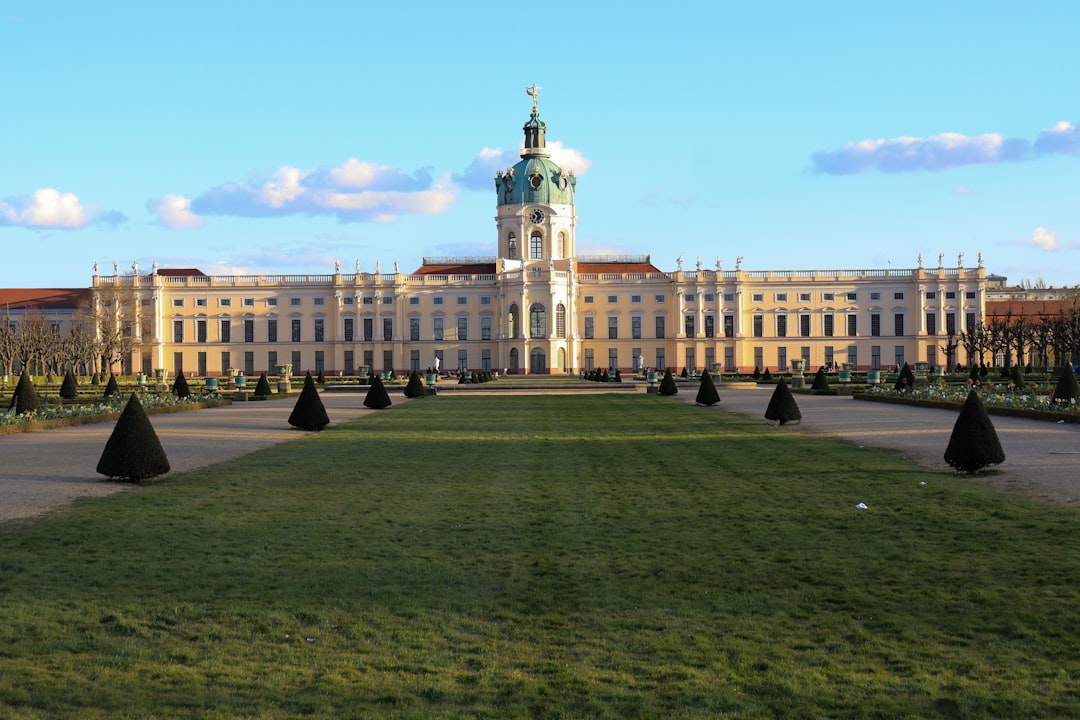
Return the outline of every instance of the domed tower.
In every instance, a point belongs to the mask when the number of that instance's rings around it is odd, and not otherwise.
[[[505,171],[499,171],[495,179],[497,198],[498,258],[510,260],[519,260],[525,263],[563,261],[575,256],[575,220],[574,197],[576,178],[573,173],[564,171],[551,160],[545,144],[546,125],[540,118],[537,103],[538,87],[534,85],[526,90],[534,100],[530,120],[523,126],[524,146],[520,153],[522,160]]]

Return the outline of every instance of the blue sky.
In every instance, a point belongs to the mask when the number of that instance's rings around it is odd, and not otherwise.
[[[578,254],[648,253],[659,268],[672,271],[680,254],[689,270],[700,256],[704,267],[732,269],[741,255],[743,269],[910,268],[923,263],[974,266],[979,252],[991,273],[1057,285],[1080,284],[1080,96],[1074,36],[1080,20],[1079,2],[734,3],[282,2],[64,2],[0,1],[0,65],[7,70],[0,92],[0,287],[83,287],[93,268],[196,267],[212,274],[331,273],[333,266],[412,270],[427,256],[495,254],[493,172],[514,163],[531,104],[525,86],[540,85],[540,109],[557,162],[577,168]]]

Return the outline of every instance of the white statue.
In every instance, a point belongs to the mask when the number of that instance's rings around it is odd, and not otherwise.
[[[433,364],[434,366],[435,373],[438,374],[440,370],[440,358],[437,356],[435,356]]]
[[[381,274],[381,261],[378,257],[376,261],[375,272],[377,275]]]
[[[722,259],[720,256],[716,256],[716,260],[715,263],[717,272],[721,272],[722,270]]]
[[[963,259],[964,255],[962,252],[958,254],[958,259],[957,264],[958,262],[958,267],[962,267],[963,265]]]
[[[939,253],[939,267],[943,267],[943,263],[944,253]]]
[[[676,261],[677,265],[677,270],[680,271],[682,270],[683,257],[681,254],[677,257]]]
[[[96,260],[93,265],[93,272],[95,276],[98,274],[99,270],[99,264]]]
[[[736,262],[736,271],[740,271],[741,270],[741,266],[743,259],[741,255],[737,257]]]
[[[138,265],[137,261],[133,261],[131,267],[134,275],[138,275]]]
[[[360,275],[361,273],[361,262],[358,258],[356,261],[355,259],[355,271],[356,275]]]
[[[395,259],[394,264],[394,271],[396,275],[400,272],[399,267],[399,260]]]
[[[977,259],[978,267],[983,267],[983,256],[981,252],[977,252]]]
[[[918,267],[921,268],[923,267],[923,257],[921,253],[919,253],[917,257]]]
[[[697,271],[701,271],[702,264],[702,260],[700,256],[697,256],[696,261],[696,267]]]
[[[340,261],[335,259],[334,264],[335,274],[340,273]]]
[[[158,274],[158,265],[156,261],[156,259],[152,264],[152,272],[153,276]]]
[[[114,275],[118,275],[119,274],[118,267],[118,262],[114,260],[113,263]]]

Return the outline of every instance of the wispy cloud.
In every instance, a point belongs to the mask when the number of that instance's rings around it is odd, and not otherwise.
[[[1025,161],[1042,155],[1059,154],[1080,154],[1080,129],[1075,124],[1063,121],[1041,132],[1034,143],[1022,138],[1007,138],[995,132],[972,136],[948,132],[928,137],[916,137],[904,136],[886,139],[867,139],[848,143],[836,150],[815,152],[811,156],[811,168],[814,173],[838,175],[858,174],[875,170],[886,173],[900,173],[924,171],[936,172],[962,166]]]
[[[1051,231],[1046,228],[1041,227],[1037,227],[1029,237],[1022,240],[1017,244],[1034,247],[1047,251],[1054,251],[1060,249],[1061,245],[1057,238],[1056,232]]]
[[[169,194],[161,198],[157,198],[147,201],[146,206],[150,212],[158,217],[158,224],[174,229],[184,229],[204,226],[203,220],[190,211],[191,200],[182,196]]]
[[[106,224],[116,226],[126,221],[126,216],[118,211],[103,211],[95,205],[84,205],[78,196],[72,193],[65,193],[53,188],[40,188],[28,196],[6,198],[0,202],[0,226],[13,226],[37,229],[78,229],[93,224]]]

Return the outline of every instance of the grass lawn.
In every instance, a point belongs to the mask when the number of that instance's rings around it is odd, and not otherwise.
[[[1043,718],[1080,716],[1080,517],[1074,509],[981,487],[977,482],[920,469],[883,452],[826,441],[653,395],[436,397],[410,403],[224,464],[77,506],[37,521],[0,526],[0,718],[717,718]]]

